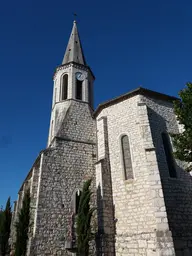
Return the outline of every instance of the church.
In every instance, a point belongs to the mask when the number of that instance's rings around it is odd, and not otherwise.
[[[30,189],[31,201],[30,211],[31,215],[27,256],[65,256],[76,255],[76,250],[73,218],[77,213],[78,199],[85,180],[92,179],[93,203],[97,208],[94,229],[96,233],[96,237],[90,247],[90,255],[115,256],[187,256],[192,255],[192,176],[184,170],[185,164],[173,158],[173,148],[169,134],[182,132],[182,127],[178,124],[173,107],[173,103],[177,98],[140,87],[125,94],[101,104],[94,111],[93,107],[94,93],[94,75],[91,69],[86,63],[77,27],[75,20],[63,60],[61,65],[56,68],[53,79],[53,94],[49,133],[47,147],[41,151],[27,175],[18,193],[18,198],[14,206],[11,237],[10,242],[14,243],[15,235],[14,224],[22,205],[23,196],[26,190]]]

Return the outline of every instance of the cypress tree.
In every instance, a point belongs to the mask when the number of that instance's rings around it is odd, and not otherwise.
[[[91,220],[93,213],[95,209],[90,207],[90,201],[92,193],[90,190],[91,180],[91,179],[84,183],[83,190],[80,197],[77,219],[77,226],[76,230],[77,236],[77,248],[78,254],[84,256],[88,256],[89,254],[89,242],[92,238],[91,229]]]
[[[9,242],[10,230],[12,214],[11,209],[10,196],[7,201],[6,206],[4,211],[1,211],[1,214],[0,219],[1,217],[0,223],[0,245],[1,255],[4,256],[8,253],[9,249]]]
[[[18,215],[18,220],[16,223],[16,235],[15,252],[15,256],[26,256],[28,238],[28,234],[30,217],[30,192],[31,191],[27,190],[24,195],[22,207]]]
[[[176,158],[182,161],[184,161],[188,163],[188,168],[185,170],[190,171],[192,171],[192,83],[187,83],[185,88],[179,92],[179,95],[181,100],[174,103],[174,110],[178,120],[179,124],[183,125],[183,132],[178,134],[171,134],[171,135],[173,139],[173,144],[175,149],[175,153],[174,154]]]
[[[3,215],[3,207],[1,205],[0,212],[0,234],[1,232],[1,226]]]

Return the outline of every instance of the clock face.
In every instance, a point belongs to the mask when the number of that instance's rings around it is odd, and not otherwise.
[[[81,73],[82,72],[77,72],[76,75],[77,80],[82,81],[85,79],[85,74]]]

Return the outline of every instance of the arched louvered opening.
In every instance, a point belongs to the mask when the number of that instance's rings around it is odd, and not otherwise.
[[[129,139],[127,135],[123,135],[121,138],[122,154],[123,161],[124,173],[125,180],[132,179],[133,179],[133,170],[132,166],[131,153],[130,148]]]
[[[76,80],[76,99],[81,100],[82,100],[82,84],[83,82],[78,80],[77,78]]]
[[[68,96],[68,76],[69,75],[65,74],[62,79],[61,90],[61,100],[66,100]]]
[[[165,132],[162,133],[162,138],[166,160],[169,172],[170,177],[175,178],[177,177],[175,162],[175,160],[173,156],[173,152],[171,143],[169,135]]]

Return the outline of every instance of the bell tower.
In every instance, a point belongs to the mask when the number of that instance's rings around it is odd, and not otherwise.
[[[82,47],[77,27],[77,23],[78,22],[74,21],[72,30],[65,53],[63,59],[62,64],[56,68],[53,80],[54,82],[51,119],[49,132],[48,145],[49,146],[53,140],[55,136],[57,136],[65,117],[70,105],[72,101],[76,101],[84,103],[89,105],[92,110],[93,108],[93,88],[94,76],[89,66],[87,66]]]

